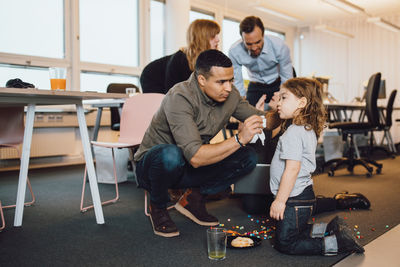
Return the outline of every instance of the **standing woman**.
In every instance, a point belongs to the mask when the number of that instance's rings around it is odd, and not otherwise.
[[[187,31],[187,47],[183,47],[174,54],[170,58],[166,68],[165,88],[168,90],[177,83],[187,80],[192,72],[193,72],[196,60],[199,54],[204,51],[210,49],[218,49],[220,26],[215,21],[203,19],[197,19],[191,23]]]

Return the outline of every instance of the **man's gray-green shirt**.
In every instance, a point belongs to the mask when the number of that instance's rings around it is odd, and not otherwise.
[[[186,159],[189,162],[203,144],[208,144],[213,137],[227,124],[231,116],[243,121],[253,114],[264,115],[264,112],[258,110],[242,98],[237,90],[234,86],[229,96],[224,102],[220,103],[216,102],[207,96],[199,87],[195,76],[193,73],[188,80],[177,84],[166,94],[159,109],[153,117],[152,121],[144,136],[143,140],[139,148],[134,157],[135,162],[141,160],[146,152],[154,146],[161,144],[174,144],[181,148]]]

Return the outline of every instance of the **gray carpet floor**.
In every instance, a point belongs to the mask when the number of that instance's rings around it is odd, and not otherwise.
[[[116,204],[103,207],[106,224],[97,226],[93,210],[83,214],[79,212],[80,195],[83,171],[83,166],[76,166],[29,171],[29,175],[37,198],[35,206],[24,208],[23,227],[13,228],[14,210],[5,210],[6,227],[0,234],[0,266],[214,266],[331,266],[347,255],[342,255],[333,257],[315,256],[292,256],[281,254],[273,248],[269,239],[265,239],[260,246],[249,249],[228,249],[226,259],[216,263],[208,259],[206,245],[206,228],[195,224],[174,210],[170,213],[181,233],[179,237],[167,239],[154,235],[149,220],[144,214],[144,192],[137,188],[134,182],[127,182],[120,184],[120,201]],[[360,243],[365,245],[400,223],[400,158],[381,160],[384,165],[382,174],[366,178],[363,170],[356,168],[354,175],[349,175],[345,169],[336,172],[335,177],[329,177],[325,174],[315,175],[314,180],[316,194],[331,196],[340,191],[361,192],[369,198],[372,204],[371,210],[345,210],[321,214],[314,217],[316,222],[329,220],[339,213],[360,237]],[[270,224],[265,217],[249,217],[242,209],[240,199],[227,198],[219,201],[214,201],[207,204],[210,212],[218,217],[226,229],[234,229],[240,232],[259,231],[270,228]],[[5,206],[15,200],[18,173],[14,172],[0,173],[0,199]],[[113,186],[101,184],[99,187],[102,200],[113,197]]]

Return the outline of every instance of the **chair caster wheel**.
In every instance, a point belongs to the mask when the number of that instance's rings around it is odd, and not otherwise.
[[[334,171],[330,170],[329,172],[328,170],[328,176],[332,177],[333,175],[334,177]]]
[[[382,170],[381,168],[377,168],[376,172],[377,174],[381,174]]]
[[[368,178],[372,177],[372,173],[371,172],[367,172],[369,173],[366,173],[366,177]]]

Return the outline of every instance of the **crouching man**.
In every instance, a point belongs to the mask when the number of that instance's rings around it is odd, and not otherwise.
[[[242,98],[236,88],[232,86],[233,80],[233,69],[231,60],[219,50],[207,50],[200,54],[196,62],[195,70],[188,80],[177,84],[169,91],[155,115],[134,158],[136,165],[136,173],[139,186],[147,190],[150,194],[150,217],[155,235],[167,237],[179,236],[179,232],[175,224],[171,219],[166,208],[169,201],[168,189],[186,189],[185,193],[178,202],[175,207],[178,211],[198,224],[206,226],[214,226],[219,224],[218,219],[207,212],[205,205],[205,197],[209,194],[215,194],[226,189],[241,177],[250,172],[255,168],[257,161],[256,152],[251,148],[245,145],[252,140],[255,134],[263,132],[263,121],[261,115],[265,115],[267,120],[267,128],[271,129],[277,127],[281,121],[274,110],[266,113],[255,108]],[[210,140],[227,124],[231,115],[243,122],[243,126],[236,135],[217,144],[210,144]]]

